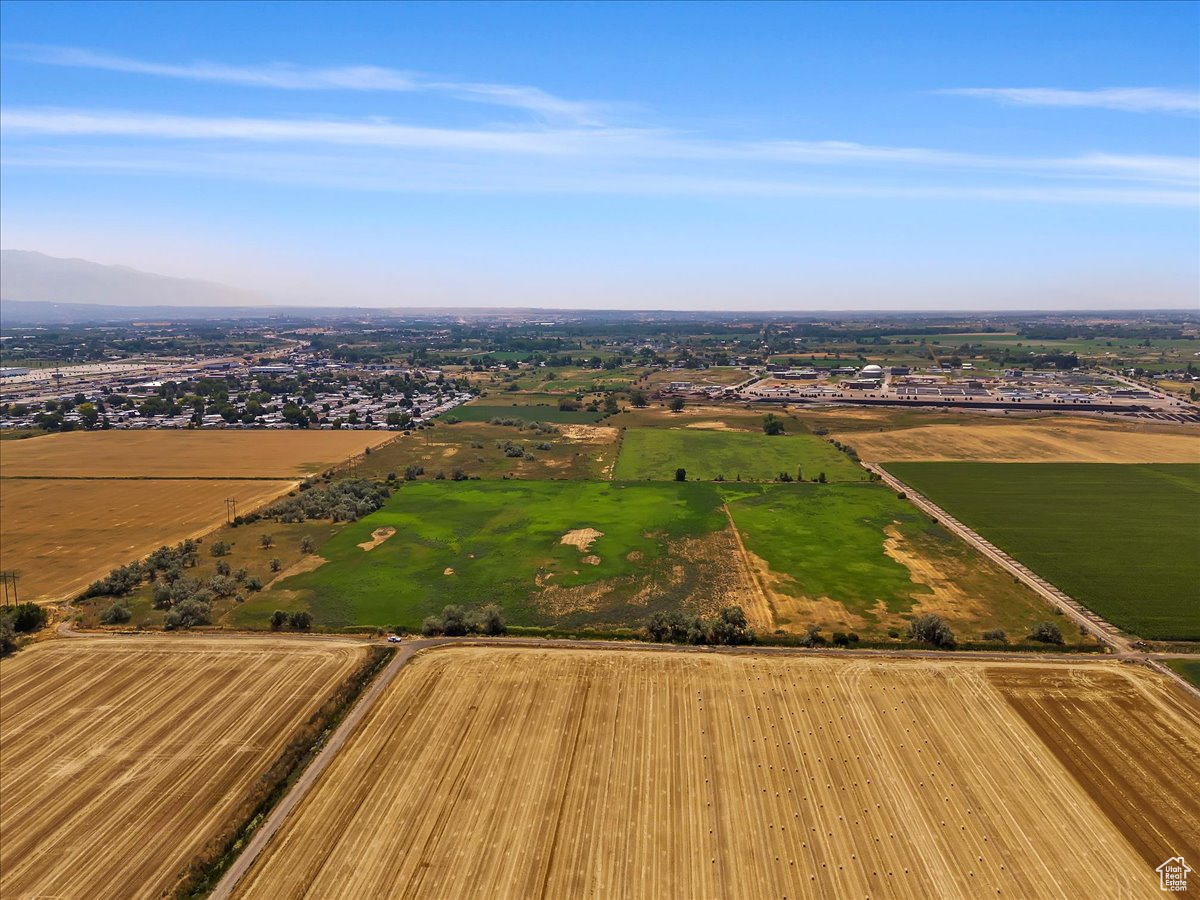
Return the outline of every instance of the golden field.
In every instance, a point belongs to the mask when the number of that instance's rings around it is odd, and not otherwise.
[[[62,600],[76,595],[90,583],[116,567],[142,557],[159,546],[202,535],[226,520],[225,498],[236,497],[239,512],[247,512],[289,491],[296,483],[291,481],[240,480],[24,479],[7,478],[0,481],[0,568],[19,571],[18,589],[22,600]]]
[[[238,897],[327,897],[801,897],[1160,896],[1154,865],[1171,854],[1198,855],[1200,801],[1185,786],[1200,783],[1200,716],[1164,678],[1104,662],[1053,664],[476,647],[428,651],[411,662],[392,683],[239,885]],[[1105,805],[1117,784],[1127,796]]]
[[[1186,427],[1142,426],[1076,417],[1071,419],[1045,418],[1010,424],[994,424],[990,422],[930,425],[889,431],[840,433],[836,438],[853,446],[862,459],[872,462],[929,461],[1139,463],[1200,463],[1200,429]]]
[[[138,636],[44,641],[0,663],[0,834],[0,894],[7,898],[59,897],[118,898],[170,895],[192,859],[234,823],[255,786],[299,728],[365,659],[365,648],[352,642]]]
[[[0,476],[128,478],[241,477],[290,479],[318,473],[335,464],[394,438],[396,433],[382,431],[252,430],[183,430],[151,429],[136,431],[76,431],[5,443],[0,458]]]

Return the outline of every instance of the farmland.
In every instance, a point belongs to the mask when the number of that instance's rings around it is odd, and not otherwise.
[[[401,672],[238,887],[241,897],[530,896],[1159,896],[1155,865],[1172,854],[1198,855],[1200,804],[1183,786],[1200,781],[1200,720],[1159,677],[1102,663],[1059,666],[915,660],[860,660],[505,648],[463,648],[423,653]]]
[[[6,444],[0,463],[0,475],[9,477],[176,478],[255,478],[290,479],[317,473],[342,460],[393,438],[394,434],[379,431],[174,430],[147,430],[139,431],[74,431]]]
[[[338,685],[364,663],[366,650],[349,642],[141,636],[53,641],[36,646],[0,663],[0,702],[5,712],[0,724],[0,832],[0,893],[7,897],[60,896],[111,898],[168,895],[193,859],[244,814],[253,788],[297,731]]]
[[[531,479],[603,479],[609,477],[616,455],[617,429],[606,426],[562,424],[557,433],[541,434],[508,426],[464,422],[454,425],[443,425],[400,437],[355,464],[356,474],[383,479],[391,472],[401,477],[409,466],[420,466],[431,480],[440,470],[449,476],[455,469],[486,479],[512,478]],[[520,448],[520,456],[511,455],[513,444]]]
[[[420,626],[422,619],[449,604],[502,603],[511,624],[639,623],[653,608],[687,606],[698,597],[724,596],[717,587],[729,581],[722,558],[733,550],[716,487],[701,484],[675,485],[508,481],[408,483],[395,494],[385,508],[343,529],[319,550],[329,563],[278,583],[305,601],[319,623],[336,626],[358,624]],[[270,591],[244,605],[236,614],[241,621],[268,615],[278,598]],[[360,547],[377,528],[394,528],[397,534],[368,551]]]
[[[488,422],[495,418],[516,419],[552,423],[590,424],[598,421],[603,414],[589,412],[585,410],[565,411],[559,409],[556,405],[544,404],[523,404],[501,405],[498,400],[493,403],[477,405],[469,404],[458,408],[453,412],[453,416],[465,422]]]
[[[976,463],[893,463],[887,469],[999,547],[1119,627],[1150,639],[1200,639],[1200,533],[1195,526],[1200,494],[1200,465],[1006,464]]]
[[[226,519],[226,498],[236,497],[239,511],[248,511],[290,490],[294,481],[194,479],[5,479],[0,488],[0,542],[3,568],[19,570],[22,598],[49,600],[69,598],[115,566],[143,556],[160,545],[203,534]]]
[[[445,482],[404,484],[382,510],[342,529],[320,547],[315,563],[233,609],[230,624],[262,628],[273,609],[306,609],[325,627],[400,625],[412,629],[447,604],[501,603],[509,624],[529,626],[640,626],[653,611],[676,609],[712,614],[728,603],[743,606],[756,630],[803,632],[811,625],[883,640],[905,635],[910,617],[926,611],[943,615],[961,640],[979,640],[983,631],[1002,627],[1018,641],[1049,612],[1043,601],[880,485],[861,483],[838,485],[669,482]],[[385,541],[364,549],[378,529],[395,530]]]
[[[1118,426],[1096,419],[1077,418],[1065,420],[1055,417],[1017,423],[982,421],[927,426],[873,433],[852,433],[836,435],[843,441],[851,443],[862,457],[870,461],[930,461],[1132,463],[1200,463],[1200,430],[1149,426],[1135,428]]]
[[[909,618],[919,613],[936,613],[949,622],[960,640],[979,640],[984,631],[1002,627],[1011,638],[1022,639],[1037,622],[1046,620],[1048,609],[1039,597],[882,486],[874,484],[838,485],[727,485],[722,488],[753,568],[772,606],[776,625],[797,632],[811,625],[879,638],[891,631],[905,633]],[[1073,634],[1065,635],[1069,643],[1079,639]]]
[[[793,478],[815,479],[823,472],[829,481],[863,481],[868,474],[825,440],[807,434],[766,436],[761,434],[700,429],[630,428],[625,433],[613,477],[620,480],[672,480],[678,467],[685,468],[689,479],[712,480],[721,475],[727,481],[771,481],[786,473]]]

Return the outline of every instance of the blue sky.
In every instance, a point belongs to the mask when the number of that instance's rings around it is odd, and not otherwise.
[[[1195,306],[1200,286],[1200,6],[1194,3],[692,4],[23,3],[0,5],[0,214],[3,246],[228,282],[287,303],[794,310],[1145,308]]]

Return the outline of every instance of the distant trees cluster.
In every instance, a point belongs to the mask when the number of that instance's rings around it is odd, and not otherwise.
[[[736,605],[722,608],[715,618],[707,619],[703,616],[676,611],[656,612],[648,620],[645,627],[649,637],[656,642],[701,645],[709,644],[734,645],[753,643],[755,638],[742,608]]]
[[[297,523],[312,519],[328,519],[352,522],[381,508],[390,495],[390,489],[365,478],[347,478],[316,487],[302,485],[300,491],[267,507],[260,512],[239,518],[237,524],[254,522],[260,519],[272,519],[284,523]]]

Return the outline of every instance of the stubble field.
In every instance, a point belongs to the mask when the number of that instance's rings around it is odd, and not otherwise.
[[[0,486],[0,567],[20,572],[19,588],[21,599],[53,601],[75,596],[87,585],[117,566],[139,558],[160,546],[203,534],[225,520],[226,498],[236,497],[239,512],[247,512],[292,489],[294,481],[240,480],[20,479],[6,478]]]
[[[150,429],[138,431],[79,431],[55,434],[6,445],[0,464],[0,475],[5,477],[176,478],[264,478],[287,479],[318,473],[341,461],[394,438],[396,433],[373,431],[266,430],[262,429],[180,430]]]
[[[191,860],[223,831],[298,728],[365,659],[365,648],[348,642],[141,636],[47,641],[0,663],[0,797],[0,893],[7,898],[58,897],[118,898],[170,894]]]
[[[954,424],[939,424],[877,432],[854,432],[836,435],[840,440],[853,446],[863,459],[871,461],[929,461],[1129,463],[1200,463],[1200,429],[1179,427],[1119,425],[1097,419],[1079,417],[1066,420],[1055,417],[1012,423],[1005,421],[965,421]]]
[[[1196,854],[1200,804],[1184,787],[1200,780],[1200,719],[1161,678],[1103,663],[1062,666],[915,660],[854,660],[643,652],[463,648],[426,652],[400,674],[243,880],[240,897],[322,897],[793,896],[980,897],[1159,896],[1154,865],[1173,854]],[[1082,753],[1055,732],[1064,695],[1071,734],[1088,734],[1096,759]],[[1133,737],[1120,713],[1143,708]],[[1131,787],[1122,800],[1104,803],[1114,783]],[[1044,702],[1051,720],[1041,722],[1028,709]],[[1136,737],[1138,753],[1120,753]]]

